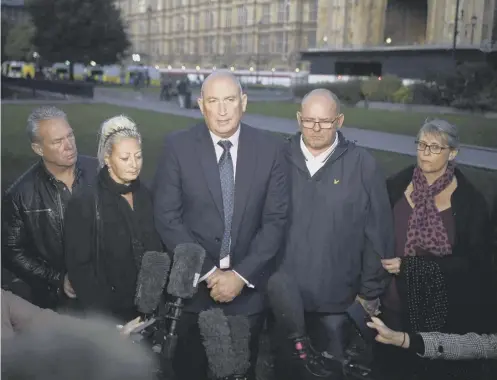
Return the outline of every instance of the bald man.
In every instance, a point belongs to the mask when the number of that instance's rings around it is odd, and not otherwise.
[[[284,140],[274,135],[251,127],[241,122],[248,101],[237,79],[229,72],[220,71],[212,74],[204,81],[198,103],[205,121],[189,129],[166,136],[163,154],[158,166],[155,183],[155,216],[157,228],[167,248],[171,251],[180,243],[199,243],[207,252],[200,279],[198,291],[194,297],[186,302],[179,326],[179,338],[174,366],[179,379],[198,380],[207,378],[207,361],[197,325],[199,312],[211,308],[221,308],[226,315],[247,315],[251,324],[251,366],[247,377],[254,380],[259,336],[263,323],[263,290],[265,282],[273,270],[275,257],[282,243],[287,216],[288,195],[286,162],[283,157]]]
[[[337,97],[327,90],[317,89],[305,96],[297,116],[300,131],[290,139],[288,146],[291,194],[288,232],[282,267],[298,284],[303,298],[308,330],[315,348],[324,353],[324,358],[332,356],[344,359],[352,317],[359,321],[358,326],[367,331],[364,319],[368,312],[373,315],[378,309],[378,298],[384,291],[388,281],[388,275],[381,266],[381,258],[393,258],[393,226],[390,206],[384,178],[374,158],[365,150],[346,140],[339,130],[345,121]],[[291,372],[277,378],[292,378]]]

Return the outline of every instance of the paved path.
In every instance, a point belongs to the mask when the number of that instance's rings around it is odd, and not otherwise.
[[[367,148],[415,156],[414,137],[344,126],[342,130],[345,136],[359,145]],[[198,109],[180,109],[175,102],[162,102],[148,98],[137,99],[134,92],[121,91],[124,95],[111,97],[109,92],[96,90],[93,102],[110,104],[125,107],[129,107],[199,119],[203,117]],[[463,145],[456,159],[458,163],[483,168],[497,170],[497,149],[478,147]],[[250,114],[245,114],[243,120],[254,127],[281,133],[295,133],[297,129],[297,124],[295,120]],[[24,104],[29,103],[20,99],[19,101],[1,101],[5,104]],[[40,103],[35,99],[32,103]],[[72,98],[71,103],[76,101]]]

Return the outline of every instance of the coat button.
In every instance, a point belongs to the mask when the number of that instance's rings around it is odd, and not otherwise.
[[[222,242],[220,241],[222,240],[218,237],[215,237],[215,241],[218,243]]]
[[[115,292],[115,286],[111,286],[111,291],[114,292]]]

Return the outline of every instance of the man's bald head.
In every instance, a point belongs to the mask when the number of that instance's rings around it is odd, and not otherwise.
[[[344,116],[340,112],[340,103],[338,97],[330,91],[325,89],[316,89],[307,94],[303,99],[301,105],[301,111],[297,113],[297,119],[301,128],[302,138],[309,151],[316,156],[324,152],[333,144],[336,139],[336,131],[343,125]]]
[[[242,116],[246,109],[247,101],[247,97],[242,91],[241,85],[238,79],[229,71],[222,70],[214,72],[207,77],[203,83],[201,91],[201,95],[198,101],[199,107],[203,115],[208,128],[213,133],[219,137],[224,138],[230,138],[239,128]]]
[[[309,103],[319,102],[323,104],[323,105],[327,105],[334,110],[337,115],[340,114],[340,101],[338,97],[332,92],[326,89],[321,88],[313,90],[305,95],[301,102],[301,108],[303,108]]]
[[[206,79],[203,81],[201,89],[201,97],[205,96],[204,95],[204,91],[207,90],[212,83],[213,82],[221,80],[224,81],[230,81],[238,87],[240,95],[241,96],[243,92],[241,84],[239,80],[231,71],[225,70],[218,70],[220,71],[215,71],[208,75]]]

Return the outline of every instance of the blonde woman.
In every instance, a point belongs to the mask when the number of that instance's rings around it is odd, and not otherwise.
[[[141,136],[134,122],[125,116],[116,116],[104,122],[101,128],[98,155],[100,167],[96,186],[88,188],[70,202],[67,210],[65,226],[65,252],[69,278],[83,309],[95,309],[127,322],[137,316],[133,301],[135,292],[137,275],[144,251],[162,251],[162,245],[154,227],[152,202],[150,192],[140,183],[139,176],[143,161],[142,157]]]

